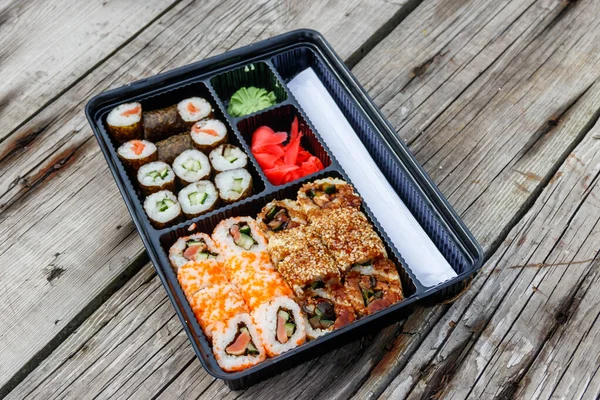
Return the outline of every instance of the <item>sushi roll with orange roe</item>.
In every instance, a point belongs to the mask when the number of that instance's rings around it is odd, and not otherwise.
[[[142,107],[140,103],[136,102],[132,102],[119,105],[110,111],[106,119],[106,123],[111,136],[119,143],[123,143],[132,140],[142,138]]]
[[[158,157],[157,147],[153,143],[143,140],[139,140],[132,140],[125,143],[120,146],[117,151],[119,157],[127,168],[136,172],[141,166],[154,161],[157,161]]]

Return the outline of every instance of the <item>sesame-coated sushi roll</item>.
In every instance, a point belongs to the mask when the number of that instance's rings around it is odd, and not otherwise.
[[[153,143],[143,140],[131,140],[121,145],[117,150],[118,156],[121,159],[125,166],[131,170],[136,171],[143,165],[158,160],[158,155],[157,148]]]
[[[177,105],[150,111],[145,111],[142,116],[143,123],[144,137],[147,140],[155,142],[165,139],[173,135],[186,131],[189,126],[181,117]]]
[[[287,230],[278,234],[271,235],[268,242],[267,249],[275,266],[278,266],[279,262],[291,255],[304,249],[310,245],[313,252],[325,254],[329,258],[331,258],[327,249],[322,243],[315,231],[314,227],[307,225],[301,225],[293,229]]]
[[[181,190],[178,195],[178,199],[181,205],[183,211],[187,218],[192,218],[198,216],[213,210],[217,204],[218,198],[217,191],[212,182],[207,180],[204,180],[192,183]]]
[[[186,151],[194,148],[192,144],[191,138],[188,132],[186,132],[179,134],[175,135],[155,143],[158,149],[158,160],[171,164],[173,163],[177,156]]]
[[[190,304],[192,304],[194,295],[200,291],[220,284],[227,283],[227,277],[223,271],[220,262],[215,259],[206,259],[197,261],[189,262],[180,267],[177,273],[178,280]]]
[[[264,303],[251,313],[255,322],[268,356],[273,357],[292,349],[302,344],[306,341],[306,329],[303,315],[297,303],[289,297],[285,296],[275,298],[268,302]]]
[[[171,247],[169,251],[169,260],[172,267],[176,271],[184,265],[190,262],[206,260],[217,260],[219,256],[218,248],[209,235],[204,233],[197,233],[186,237],[180,237]]]
[[[240,314],[249,313],[249,309],[236,289],[233,285],[227,282],[221,282],[208,287],[197,292],[191,296],[190,305],[199,323],[208,338],[212,338],[213,332],[217,327],[225,325],[227,321]]]
[[[206,99],[198,97],[193,97],[180,101],[177,106],[179,113],[183,121],[187,123],[190,126],[202,119],[209,118],[213,115],[213,110],[211,105]]]
[[[178,221],[181,215],[181,208],[174,194],[166,189],[153,194],[147,197],[144,202],[144,210],[155,228],[161,229],[170,225]]]
[[[227,127],[222,121],[214,119],[205,119],[194,124],[191,128],[190,133],[193,144],[196,148],[202,151],[209,151],[219,146],[227,141]]]
[[[111,135],[117,142],[122,143],[132,140],[142,138],[142,126],[141,122],[142,116],[142,108],[140,103],[136,102],[132,102],[119,105],[110,111],[107,117],[106,121],[108,129]]]
[[[225,257],[229,257],[246,252],[260,253],[266,250],[267,243],[265,237],[254,220],[250,217],[233,217],[221,221],[215,228],[212,235],[213,240],[217,245],[220,251]]]
[[[305,317],[305,323],[308,337],[313,339],[333,330],[338,329],[354,321],[355,317],[354,311],[344,292],[343,287],[339,284],[332,284],[330,285],[312,285],[316,288],[310,288],[306,290],[305,296],[298,300]]]
[[[288,199],[272,201],[263,207],[257,218],[257,222],[259,226],[268,238],[270,238],[278,232],[283,232],[307,224],[306,216],[298,204],[294,201]]]
[[[246,154],[239,148],[230,144],[222,144],[210,152],[209,157],[212,165],[216,172],[221,172],[246,167],[248,158]]]
[[[208,158],[201,152],[192,148],[191,150],[186,150],[176,157],[173,163],[173,169],[179,180],[182,185],[187,185],[191,183],[199,181],[208,177],[211,171],[211,167]]]
[[[340,179],[334,178],[325,178],[303,185],[298,192],[298,202],[307,214],[311,216],[314,210],[324,209],[351,208],[360,209],[362,201],[351,185]]]
[[[248,171],[244,169],[237,169],[219,173],[214,177],[215,184],[219,192],[220,199],[226,203],[232,203],[243,199],[251,195],[253,191],[252,181],[252,177]]]
[[[355,265],[346,273],[344,287],[349,300],[359,316],[368,315],[385,308],[403,299],[403,294],[398,272],[393,262],[388,259],[381,259],[374,261],[370,261],[364,264],[359,264]]]
[[[160,161],[156,161],[144,165],[137,171],[137,178],[143,193],[148,195],[164,190],[175,191],[175,174],[169,165]]]
[[[339,209],[320,210],[313,213],[311,217],[311,224],[335,260],[342,273],[346,272],[352,265],[364,263],[379,258],[387,258],[387,253],[383,243],[363,213],[355,209],[349,208],[337,208]]]
[[[258,332],[250,315],[246,313],[235,316],[228,320],[227,323],[216,328],[213,332],[213,352],[218,364],[224,371],[231,372],[240,371],[262,362],[266,358],[266,354]]]

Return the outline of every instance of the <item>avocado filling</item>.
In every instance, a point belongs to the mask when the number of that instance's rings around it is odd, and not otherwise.
[[[244,323],[240,323],[238,326],[237,332],[234,338],[226,348],[225,351],[228,354],[238,356],[258,355],[259,352],[252,340],[250,333],[247,327]]]
[[[246,250],[250,250],[257,242],[253,238],[251,234],[251,230],[250,226],[246,223],[242,223],[240,224],[235,224],[230,228],[229,232],[233,239],[235,244],[241,247]]]
[[[337,187],[333,184],[328,183],[324,183],[318,187],[312,188],[307,191],[307,195],[317,206],[321,207],[335,199],[335,194],[338,193]]]
[[[335,322],[336,316],[334,305],[330,300],[318,297],[313,299],[315,303],[305,304],[301,307],[307,315],[309,323],[313,329],[326,329],[332,326]]]
[[[288,308],[279,307],[277,314],[277,319],[276,340],[283,344],[286,343],[292,337],[296,330],[296,324],[292,313]]]
[[[373,276],[362,275],[358,285],[362,295],[365,307],[366,307],[375,300],[383,297],[384,293],[382,289],[376,289],[377,285],[377,279]]]

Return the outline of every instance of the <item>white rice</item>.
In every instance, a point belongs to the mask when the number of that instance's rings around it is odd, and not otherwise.
[[[177,107],[180,115],[183,120],[187,122],[194,122],[208,117],[212,112],[212,108],[209,102],[203,98],[197,97],[193,97],[183,100],[178,103]]]
[[[260,337],[250,315],[246,313],[242,313],[230,319],[225,327],[219,327],[213,331],[213,335],[212,339],[213,345],[213,352],[218,363],[224,371],[233,371],[242,369],[259,363],[266,358],[265,350],[260,340]],[[259,353],[258,355],[237,356],[228,354],[225,350],[234,339],[238,330],[238,325],[243,322],[248,329],[253,342]]]
[[[187,186],[179,192],[178,197],[180,203],[183,211],[186,215],[198,215],[211,209],[219,197],[213,183],[207,180],[200,181],[195,182]]]
[[[119,105],[110,111],[107,117],[107,124],[111,126],[121,127],[125,126],[129,126],[134,124],[140,122],[142,114],[141,104],[137,102],[132,102]],[[122,114],[137,107],[139,107],[139,112],[129,115],[124,115]]]
[[[297,303],[289,297],[281,296],[259,306],[252,314],[254,320],[268,355],[272,357],[294,348],[304,343],[306,339],[306,331],[304,318]],[[277,315],[280,308],[286,309],[292,313],[296,328],[294,333],[285,344],[277,341]]]
[[[220,222],[215,228],[212,235],[213,239],[218,246],[223,256],[228,257],[245,252],[253,252],[257,253],[266,251],[267,243],[265,236],[263,235],[255,221],[250,217],[231,217]],[[235,224],[240,224],[245,222],[251,229],[250,235],[256,243],[249,251],[235,244],[234,240],[229,232],[231,227]]]
[[[227,134],[227,129],[226,125],[222,122],[218,120],[214,119],[206,119],[200,121],[193,125],[191,129],[191,137],[193,141],[199,145],[205,146],[209,146],[217,143],[224,139]],[[211,130],[217,133],[217,136],[213,135],[203,132],[203,130]]]
[[[143,185],[148,187],[155,186],[162,186],[164,183],[173,181],[175,179],[175,175],[173,171],[170,166],[166,163],[161,161],[157,161],[143,165],[138,171],[137,176],[138,181]],[[164,173],[165,169],[167,171],[165,177],[161,177]]]
[[[248,157],[242,150],[235,146],[228,144],[224,144],[211,151],[209,155],[212,166],[215,170],[220,172],[234,169],[243,168],[247,165]]]
[[[154,221],[160,223],[166,223],[178,217],[181,213],[181,208],[174,194],[166,189],[153,194],[147,197],[144,202],[144,208],[149,218]],[[166,210],[160,210],[166,206]],[[165,204],[164,200],[169,200]]]
[[[181,267],[186,264],[190,262],[188,259],[183,256],[184,253],[187,248],[187,242],[191,240],[200,240],[204,241],[207,245],[209,251],[213,253],[218,253],[218,248],[212,240],[209,235],[202,233],[198,233],[185,237],[181,237],[173,244],[169,250],[169,259],[172,267],[177,271]]]
[[[144,148],[141,154],[136,154],[133,150],[133,141],[129,141],[121,145],[118,149],[118,154],[122,157],[126,159],[143,159],[148,157],[158,150],[154,143],[144,140],[139,140],[144,144]]]
[[[220,196],[223,200],[231,202],[240,199],[245,195],[252,184],[252,177],[248,171],[242,168],[234,170],[221,172],[215,176],[214,180]],[[236,179],[241,179],[241,189],[236,191],[235,187]]]
[[[208,159],[204,153],[194,149],[184,151],[176,157],[173,163],[173,169],[175,174],[184,181],[189,183],[198,181],[208,176],[212,170]]]

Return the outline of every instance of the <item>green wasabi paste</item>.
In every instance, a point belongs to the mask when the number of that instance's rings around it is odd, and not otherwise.
[[[250,114],[274,105],[276,102],[276,97],[273,91],[267,92],[267,90],[251,86],[249,87],[242,87],[233,94],[230,100],[228,108],[228,112],[231,116],[238,117]]]

